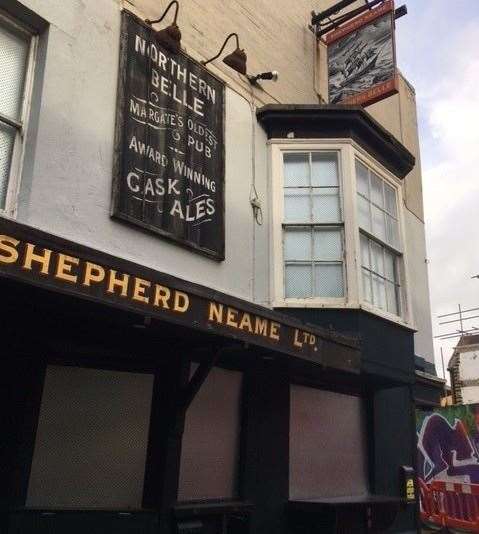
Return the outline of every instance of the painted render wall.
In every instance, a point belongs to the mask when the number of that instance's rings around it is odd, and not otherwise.
[[[25,4],[50,22],[43,88],[36,137],[35,156],[31,164],[31,179],[22,181],[18,215],[20,221],[72,240],[156,269],[251,300],[253,287],[253,219],[249,199],[252,176],[252,114],[249,102],[232,90],[226,90],[225,151],[227,177],[225,181],[226,211],[226,260],[221,264],[133,227],[110,218],[110,208],[120,24],[120,4],[109,0],[80,2],[72,1],[71,12],[63,8],[64,2],[57,0],[57,7],[32,0],[25,0]],[[264,154],[255,169],[258,181],[267,179]],[[266,136],[258,125],[255,134],[259,145],[266,147]],[[50,19],[50,13],[54,13],[56,18]]]
[[[182,44],[187,52],[198,61],[215,55],[228,32],[239,31],[240,45],[248,53],[248,70],[252,73],[274,69],[281,73],[278,83],[264,82],[265,90],[255,89],[219,60],[207,67],[226,82],[225,146],[226,260],[220,263],[110,218],[110,207],[121,7],[126,7],[145,19],[158,17],[169,2],[161,0],[20,0],[23,4],[48,22],[48,30],[41,35],[38,69],[44,76],[37,76],[35,94],[38,105],[33,108],[19,197],[17,219],[22,222],[118,256],[265,305],[269,305],[269,278],[271,274],[269,251],[268,164],[265,133],[256,122],[250,102],[257,106],[273,102],[302,104],[320,102],[313,85],[315,75],[321,91],[325,95],[325,53],[319,49],[319,70],[314,69],[315,39],[307,27],[311,10],[321,10],[334,2],[317,0],[237,0],[225,2],[218,0],[181,0],[178,22],[183,34]],[[420,168],[418,164],[405,181],[407,211],[406,232],[412,253],[409,258],[413,313],[420,331],[416,336],[418,354],[433,362],[422,203]],[[414,93],[406,82],[402,80],[400,94],[369,107],[368,111],[419,157],[415,109]],[[249,201],[253,179],[263,206],[264,226],[255,225]],[[18,0],[6,0],[14,5]]]
[[[468,404],[479,403],[479,347],[477,347],[473,350],[461,351],[459,357],[459,381],[475,381],[469,385],[461,387],[461,394],[463,403]]]

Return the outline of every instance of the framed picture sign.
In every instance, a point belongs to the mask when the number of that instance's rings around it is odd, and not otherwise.
[[[155,39],[155,31],[131,13],[124,10],[122,23],[113,190],[112,216],[146,229],[218,260],[224,259],[224,84],[211,74],[199,63],[182,53],[175,54],[162,47]]]

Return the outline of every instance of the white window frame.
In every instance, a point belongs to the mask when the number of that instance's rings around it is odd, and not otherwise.
[[[16,217],[17,211],[17,205],[25,148],[25,140],[28,129],[28,121],[30,114],[33,82],[38,43],[38,36],[35,31],[7,14],[0,9],[0,25],[10,26],[30,39],[30,45],[27,60],[23,93],[23,98],[21,115],[19,121],[4,116],[0,116],[0,121],[16,129],[16,132],[9,172],[5,205],[3,209],[0,208],[0,216]]]
[[[269,197],[271,202],[270,219],[271,236],[269,253],[271,258],[272,274],[270,278],[270,302],[272,307],[343,309],[361,309],[407,327],[414,328],[410,304],[411,300],[408,285],[407,243],[404,237],[404,217],[402,187],[402,182],[351,139],[270,139],[268,145],[270,166],[269,173]],[[316,151],[338,152],[341,212],[343,217],[343,234],[344,238],[343,265],[345,295],[341,298],[325,298],[321,297],[303,298],[284,298],[284,264],[283,241],[284,201],[284,188],[283,153]],[[398,280],[400,287],[400,317],[372,305],[363,299],[360,236],[357,209],[357,189],[355,163],[356,158],[361,160],[389,185],[395,189],[397,197],[399,243]]]
[[[357,144],[352,141],[351,150],[351,170],[353,177],[353,195],[355,226],[355,246],[357,266],[356,272],[358,277],[358,293],[361,308],[395,322],[404,324],[414,329],[410,303],[411,301],[408,277],[407,242],[405,238],[403,187],[403,182],[395,176]],[[377,238],[369,232],[360,230],[358,220],[357,191],[356,160],[360,161],[374,172],[386,183],[395,190],[398,214],[398,231],[399,243],[397,247],[391,246]],[[398,257],[396,268],[397,272],[397,281],[400,287],[398,305],[401,315],[396,315],[365,301],[363,294],[362,277],[362,265],[360,245],[360,231],[369,238],[394,252]]]

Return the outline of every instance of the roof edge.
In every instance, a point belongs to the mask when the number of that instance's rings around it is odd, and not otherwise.
[[[415,166],[416,158],[402,143],[360,106],[321,104],[268,104],[256,110],[258,121],[262,124],[268,134],[268,138],[289,138],[292,131],[296,138],[350,138],[355,141],[389,170],[399,178],[404,178]]]

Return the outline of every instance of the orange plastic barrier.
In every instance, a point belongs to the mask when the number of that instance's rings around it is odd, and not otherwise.
[[[427,484],[419,480],[421,520],[445,527],[461,529],[468,532],[479,533],[479,484],[472,484],[452,483],[437,481]]]

